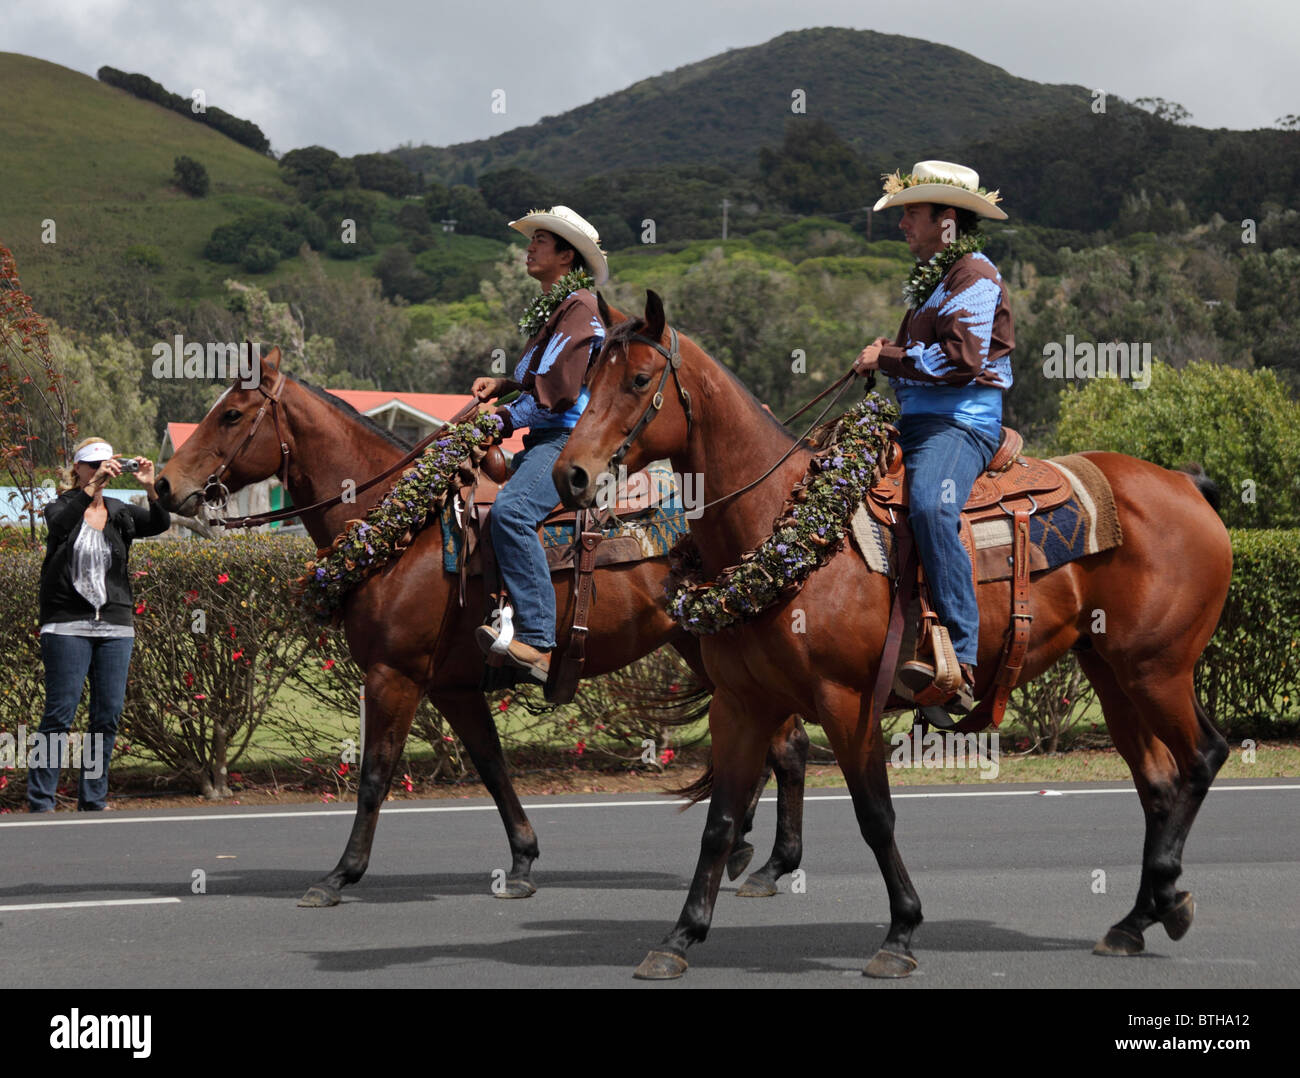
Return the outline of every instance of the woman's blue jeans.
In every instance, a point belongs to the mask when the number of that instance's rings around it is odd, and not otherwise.
[[[566,428],[545,428],[528,432],[524,440],[524,451],[515,458],[515,470],[496,498],[489,516],[492,543],[501,574],[515,611],[515,638],[541,651],[549,651],[555,647],[555,597],[548,564],[537,534],[537,526],[559,503],[559,495],[552,479],[552,469],[572,431]]]
[[[53,811],[60,769],[56,745],[67,743],[66,733],[70,730],[88,675],[90,683],[89,722],[88,738],[94,739],[94,756],[89,758],[90,747],[83,742],[83,765],[80,777],[78,809],[93,811],[104,809],[107,801],[108,773],[120,714],[123,708],[128,669],[134,641],[131,637],[99,638],[42,633],[41,641],[46,703],[38,733],[44,737],[46,766],[30,768],[27,777],[27,797],[31,811]],[[83,766],[93,758],[96,765],[92,770]]]
[[[974,665],[977,661],[979,616],[970,560],[959,538],[960,513],[980,473],[986,469],[999,443],[985,434],[955,420],[933,415],[903,416],[898,423],[908,485],[909,519],[936,613],[948,631],[958,662]]]

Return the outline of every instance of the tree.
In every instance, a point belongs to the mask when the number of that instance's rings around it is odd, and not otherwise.
[[[193,197],[199,198],[207,196],[210,185],[209,177],[205,167],[199,162],[182,154],[174,159],[173,180],[179,188]]]
[[[772,194],[798,213],[857,211],[869,201],[870,178],[863,162],[848,144],[843,141],[829,124],[821,120],[809,122],[791,119],[787,122],[782,146],[778,151],[763,147],[759,153],[759,172],[763,182]]]
[[[1179,371],[1157,361],[1153,365],[1150,387],[1144,390],[1117,379],[1099,379],[1061,393],[1059,425],[1051,451],[1064,453],[1093,450],[1119,451],[1170,468],[1191,462],[1199,463],[1222,490],[1221,513],[1229,527],[1294,528],[1300,526],[1300,405],[1291,399],[1272,371],[1249,371],[1197,362]]]

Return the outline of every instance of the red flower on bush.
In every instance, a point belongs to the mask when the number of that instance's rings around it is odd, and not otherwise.
[[[137,615],[141,614],[145,611],[146,607],[146,602],[142,599],[136,606],[134,611]]]
[[[197,701],[203,701],[207,699],[206,694],[200,694],[194,694],[194,699]]]
[[[322,665],[322,670],[328,671],[334,667],[335,663],[335,659],[327,659]]]
[[[503,713],[508,710],[509,703],[509,699],[504,699],[499,702],[498,706],[498,710]]]
[[[669,688],[670,693],[678,693],[680,690],[680,685],[677,683],[672,683]]]
[[[186,605],[191,605],[199,596],[199,592],[193,588],[184,593],[183,599]]]
[[[236,638],[237,630],[233,624],[228,626],[228,631],[229,635],[232,640]]]
[[[414,786],[409,774],[404,774],[402,778],[402,786],[406,792],[413,792]]]
[[[0,790],[1,790],[7,787],[9,781],[7,776],[0,775]]]
[[[585,741],[579,740],[575,746],[574,752],[578,755],[582,755],[585,753],[586,745]]]
[[[217,578],[217,584],[224,584],[228,582],[229,578],[228,574],[223,572]]]
[[[343,762],[338,765],[337,772],[338,776],[346,776],[349,771],[349,763]]]
[[[660,761],[662,765],[666,766],[672,762],[675,757],[675,751],[670,748],[664,750],[660,757]]]
[[[241,648],[237,651],[232,651],[230,654],[230,661],[233,663],[237,659],[243,658],[244,650],[245,649]]]
[[[184,675],[184,681],[187,688],[192,686],[195,680],[194,675],[187,670]]]

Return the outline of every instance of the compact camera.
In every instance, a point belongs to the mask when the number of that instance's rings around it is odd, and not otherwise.
[[[115,458],[121,467],[122,471],[127,472],[137,472],[140,467],[139,462],[133,458]]]

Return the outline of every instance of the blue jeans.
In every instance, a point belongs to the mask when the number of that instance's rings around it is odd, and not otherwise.
[[[515,458],[513,474],[498,495],[489,516],[492,541],[501,574],[515,611],[515,635],[518,640],[544,652],[555,648],[555,597],[548,564],[537,534],[537,526],[561,501],[550,474],[571,433],[568,428],[544,428],[530,432],[524,439],[524,451]]]
[[[70,729],[88,676],[90,681],[89,738],[100,737],[95,756],[88,759],[89,746],[83,747],[83,763],[96,762],[97,777],[90,777],[84,765],[80,779],[78,809],[98,811],[106,807],[109,769],[119,717],[123,707],[129,664],[134,642],[133,637],[97,638],[43,633],[41,637],[46,703],[38,733],[46,737],[46,766],[30,768],[27,778],[27,797],[31,811],[54,810],[60,767],[50,735],[66,735]]]
[[[988,435],[957,421],[934,415],[903,416],[898,423],[908,485],[909,519],[936,613],[948,630],[958,662],[975,664],[977,660],[979,616],[970,560],[959,538],[960,513],[980,473],[988,467],[998,443]]]

